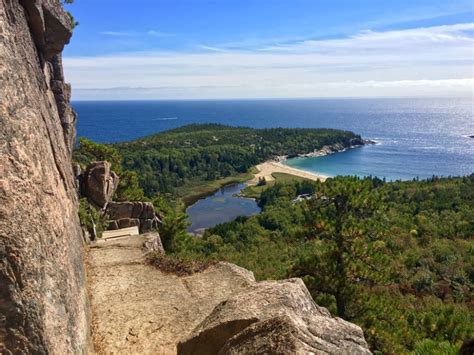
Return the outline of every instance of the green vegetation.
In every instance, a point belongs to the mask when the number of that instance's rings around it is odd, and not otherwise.
[[[136,172],[122,168],[122,157],[114,147],[103,144],[96,143],[85,138],[79,138],[78,143],[79,143],[73,153],[73,160],[80,165],[83,170],[93,161],[101,161],[105,160],[111,163],[111,168],[120,178],[118,187],[113,200],[120,201],[140,201],[144,200],[145,196],[144,192],[139,183],[139,178]]]
[[[140,186],[138,176],[135,171],[126,170],[122,168],[122,157],[115,148],[108,145],[96,143],[84,138],[79,138],[79,143],[73,153],[73,160],[77,163],[84,169],[93,161],[98,161],[105,160],[111,163],[111,169],[120,176],[119,185],[113,198],[116,201],[150,201],[161,216],[162,223],[160,227],[160,235],[164,246],[167,250],[171,248],[171,240],[180,238],[187,233],[185,231],[187,226],[186,216],[184,212],[185,208],[184,204],[168,195],[157,194],[151,198],[146,196],[143,190]],[[99,229],[98,234],[99,238],[104,226],[104,222],[99,212],[88,203],[87,199],[83,198],[80,202],[80,208],[79,213],[82,226],[92,233],[94,225]]]
[[[253,198],[258,200],[263,192],[272,186],[277,182],[303,181],[308,179],[297,176],[285,173],[273,173],[272,176],[275,179],[271,181],[267,181],[263,184],[260,183],[256,185],[251,185],[247,186],[241,191],[240,196],[249,198]]]
[[[90,205],[86,198],[82,198],[79,202],[79,217],[81,225],[88,231],[91,236],[95,236],[98,238],[102,237],[102,233],[105,229],[105,222],[103,218],[97,210]]]
[[[214,191],[223,185],[250,179],[251,168],[257,164],[279,155],[293,155],[310,152],[328,145],[339,145],[343,147],[362,143],[361,137],[351,132],[327,129],[286,129],[280,128],[264,129],[241,128],[212,124],[206,125],[190,125],[133,141],[113,145],[123,158],[123,169],[137,172],[141,186],[147,196],[151,197],[158,193],[169,193],[176,197],[185,197],[191,202],[204,195]]]
[[[73,29],[79,25],[79,22],[75,20],[75,19],[71,12],[67,11],[66,10],[67,15],[68,15],[71,22],[72,27]],[[62,3],[65,4],[73,4],[74,2],[74,0],[63,0]]]
[[[288,277],[302,277],[317,303],[327,307],[331,312],[360,325],[372,349],[384,353],[454,353],[463,340],[474,334],[472,301],[474,253],[474,175],[467,177],[388,183],[376,178],[337,177],[326,182],[296,181],[277,182],[260,192],[259,204],[263,209],[260,215],[249,217],[241,217],[232,222],[216,226],[207,231],[201,240],[184,235],[171,243],[174,254],[188,258],[208,258],[229,261],[252,270],[258,279],[276,279]],[[311,198],[296,203],[296,196],[310,194]]]
[[[198,180],[194,181],[192,180],[186,183],[182,188],[174,190],[174,196],[182,200],[187,207],[200,199],[211,194],[216,191],[220,188],[227,185],[239,183],[243,183],[253,178],[253,174],[250,172],[248,173],[242,173],[214,180]]]
[[[251,178],[251,167],[276,155],[291,155],[310,151],[328,144],[351,145],[361,139],[349,132],[326,130],[293,130],[279,129],[259,130],[212,125],[188,126],[132,142],[110,145],[101,145],[82,139],[73,157],[84,166],[93,160],[109,160],[123,178],[116,198],[151,200],[164,221],[159,231],[165,248],[171,255],[164,258],[155,256],[149,259],[151,263],[168,272],[187,273],[208,265],[207,261],[226,260],[252,270],[259,280],[302,277],[317,303],[328,308],[331,312],[361,326],[373,351],[390,354],[406,353],[419,354],[455,354],[463,340],[473,336],[474,230],[474,176],[388,183],[376,178],[336,177],[323,183],[311,181],[285,174],[274,174],[275,181],[266,181],[243,190],[243,195],[256,198],[263,211],[257,216],[243,217],[207,230],[202,238],[196,238],[186,233],[185,204],[230,182]]]

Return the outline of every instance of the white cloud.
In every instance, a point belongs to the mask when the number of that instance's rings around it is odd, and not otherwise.
[[[104,31],[100,32],[101,35],[114,36],[120,37],[121,36],[133,36],[134,34],[133,32],[119,31]]]
[[[75,89],[74,98],[80,98],[94,90],[106,90],[102,93],[112,98],[114,94],[110,88],[125,87],[132,88],[121,92],[136,95],[148,90],[145,98],[169,98],[186,96],[192,98],[269,97],[361,96],[448,95],[465,95],[472,94],[474,71],[474,38],[472,33],[474,23],[381,32],[363,31],[347,38],[320,40],[307,40],[290,44],[269,46],[255,50],[234,50],[201,45],[198,52],[146,52],[97,57],[81,57],[65,58],[66,75]]]
[[[161,32],[153,30],[150,30],[146,33],[149,35],[155,37],[171,37],[175,36],[175,34],[163,32]]]
[[[125,37],[140,36],[145,34],[150,36],[157,37],[171,37],[175,36],[175,34],[163,32],[161,32],[153,30],[150,30],[145,33],[143,33],[135,31],[106,31],[98,32],[102,35],[112,36],[119,37]]]

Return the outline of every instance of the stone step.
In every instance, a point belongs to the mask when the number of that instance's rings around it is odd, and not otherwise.
[[[128,236],[138,235],[139,231],[138,226],[134,226],[132,227],[119,229],[115,230],[111,230],[105,231],[102,233],[102,237],[101,239],[103,240],[121,237]]]

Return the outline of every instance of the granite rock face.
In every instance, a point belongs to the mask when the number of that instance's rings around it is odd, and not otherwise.
[[[132,202],[108,202],[106,212],[110,220],[108,229],[111,230],[121,228],[126,228],[138,225],[140,233],[146,233],[157,227],[161,223],[156,215],[152,202],[147,202],[134,201]]]
[[[305,285],[301,279],[289,279],[281,281],[268,281],[255,283],[247,289],[220,303],[194,330],[187,338],[178,344],[178,354],[307,354],[311,353],[322,354],[327,353],[350,354],[370,354],[361,328],[339,318],[332,317],[326,309],[315,304]]]
[[[89,352],[89,312],[83,263],[83,239],[77,212],[77,196],[70,155],[75,133],[75,114],[69,105],[70,87],[65,83],[61,62],[61,51],[72,35],[69,17],[63,10],[59,0],[11,0],[0,2],[0,353],[47,353],[60,354]]]
[[[112,198],[118,186],[119,178],[111,169],[111,164],[106,161],[98,161],[90,163],[86,170],[83,177],[85,194],[89,201],[90,201],[100,208],[105,207]]]

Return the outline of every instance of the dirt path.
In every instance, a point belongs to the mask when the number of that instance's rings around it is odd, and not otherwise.
[[[314,174],[298,169],[290,167],[285,165],[280,162],[272,161],[268,161],[263,163],[256,166],[259,171],[252,180],[247,183],[252,185],[258,183],[259,178],[264,177],[266,181],[270,181],[274,180],[273,173],[284,173],[297,176],[316,181],[317,180],[325,181],[327,177],[323,175]]]
[[[231,264],[221,263],[211,267],[204,272],[185,277],[164,274],[144,262],[144,236],[131,236],[100,241],[91,247],[88,256],[88,267],[89,289],[93,314],[93,336],[97,354],[176,354],[176,346],[179,340],[187,336],[209,313],[218,303],[243,289],[253,282],[253,275],[248,271]]]

